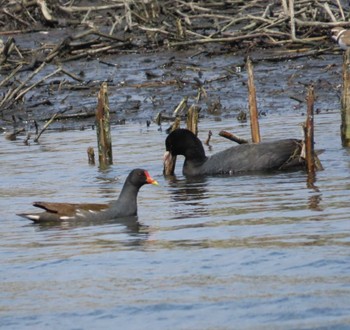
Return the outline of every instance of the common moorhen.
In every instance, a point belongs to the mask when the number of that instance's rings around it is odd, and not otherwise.
[[[183,169],[183,174],[187,176],[225,174],[234,174],[243,172],[262,171],[280,170],[300,167],[304,165],[304,161],[300,156],[303,141],[295,139],[286,139],[269,142],[263,142],[255,144],[243,144],[226,149],[209,157],[205,156],[205,151],[201,142],[192,132],[186,129],[176,129],[167,136],[165,143],[166,147],[166,151],[164,155],[164,175],[174,175],[176,156],[182,154],[185,158]]]
[[[40,202],[34,202],[33,206],[41,208],[45,210],[45,212],[39,213],[27,213],[17,214],[20,216],[31,220],[35,222],[54,221],[85,220],[106,220],[137,215],[137,196],[140,188],[145,184],[153,184],[157,186],[158,182],[152,178],[146,170],[142,169],[134,169],[129,174],[124,184],[118,199],[107,204],[82,204],[62,203]]]

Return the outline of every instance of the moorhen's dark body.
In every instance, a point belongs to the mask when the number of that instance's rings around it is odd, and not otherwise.
[[[238,145],[217,153],[209,157],[206,156],[202,143],[192,132],[186,129],[177,129],[170,133],[166,139],[165,143],[166,147],[166,152],[164,156],[164,174],[174,174],[176,155],[182,155],[186,158],[183,167],[183,174],[187,176],[243,173],[244,172],[281,170],[304,166],[304,161],[300,156],[303,141],[295,139],[287,139],[268,142],[263,142],[256,144],[244,144]]]
[[[20,216],[31,220],[35,222],[51,221],[86,220],[106,220],[137,215],[137,196],[140,188],[145,184],[158,184],[157,181],[152,178],[146,170],[140,169],[134,169],[129,174],[124,184],[118,199],[108,204],[82,204],[62,203],[40,202],[34,202],[33,206],[41,208],[45,210],[45,212],[39,213],[29,213],[17,214]]]

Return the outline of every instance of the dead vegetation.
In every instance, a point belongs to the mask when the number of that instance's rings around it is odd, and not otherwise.
[[[67,70],[64,66],[66,62],[129,52],[154,52],[165,49],[182,49],[197,47],[199,53],[205,50],[214,54],[222,54],[240,51],[248,55],[253,49],[283,47],[284,53],[279,53],[277,59],[319,54],[334,47],[329,35],[330,26],[350,26],[348,8],[343,8],[339,0],[328,1],[280,0],[269,2],[262,0],[252,0],[248,1],[234,0],[218,1],[214,0],[198,1],[168,0],[113,0],[97,1],[15,0],[0,0],[0,74],[2,78],[0,88],[3,92],[0,99],[0,114],[10,109],[24,98],[27,93],[50,78],[59,75],[68,76],[80,86],[85,81],[82,77]],[[30,33],[49,34],[58,29],[65,29],[65,36],[56,42],[43,42],[39,39],[28,49],[16,43],[16,35]],[[178,84],[178,80],[170,80],[166,82],[146,82],[146,84]],[[48,64],[52,67],[48,73],[44,70]],[[135,88],[145,87],[142,83]],[[23,78],[23,72],[29,73]]]
[[[144,51],[158,49],[164,47],[184,47],[196,45],[225,44],[231,48],[243,48],[248,50],[257,47],[273,47],[305,44],[319,48],[329,45],[329,27],[348,24],[348,10],[343,9],[339,0],[327,1],[286,0],[270,2],[262,0],[191,1],[173,0],[169,1],[151,0],[108,0],[97,2],[92,1],[18,0],[2,0],[0,4],[1,8],[0,33],[4,40],[1,62],[3,69],[21,61],[33,62],[33,56],[37,61],[48,62],[54,60],[67,61],[100,54],[132,50]],[[19,33],[24,33],[70,27],[80,31],[71,34],[57,44],[43,44],[37,49],[26,50],[17,48],[12,38],[5,39],[7,35],[13,37]]]

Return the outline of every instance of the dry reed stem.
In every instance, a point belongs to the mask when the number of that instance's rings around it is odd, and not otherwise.
[[[260,131],[259,127],[258,114],[257,104],[256,97],[256,92],[254,80],[253,67],[252,63],[249,57],[248,56],[246,66],[247,64],[248,84],[248,99],[249,103],[250,121],[251,131],[252,141],[253,143],[257,143],[261,142]]]

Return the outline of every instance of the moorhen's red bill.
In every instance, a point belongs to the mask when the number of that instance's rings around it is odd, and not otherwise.
[[[166,147],[166,151],[164,155],[164,175],[174,175],[176,155],[183,155],[185,158],[183,169],[183,174],[187,176],[223,174],[232,174],[257,171],[262,171],[281,170],[295,168],[299,168],[305,164],[304,160],[300,156],[302,148],[302,141],[295,139],[287,139],[268,142],[263,142],[255,144],[243,144],[232,147],[217,153],[209,157],[205,156],[205,151],[201,142],[192,132],[186,129],[176,129],[167,136],[165,143]]]
[[[146,170],[142,169],[134,169],[129,174],[124,184],[118,199],[107,204],[82,204],[62,203],[40,202],[34,202],[33,205],[45,210],[45,212],[39,213],[29,213],[17,214],[20,216],[31,220],[35,222],[52,221],[86,220],[108,220],[122,217],[135,216],[137,215],[137,196],[140,188],[145,184],[151,184],[158,185],[158,182],[152,178]]]

